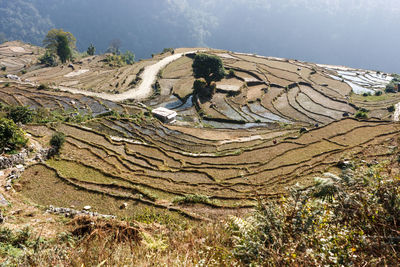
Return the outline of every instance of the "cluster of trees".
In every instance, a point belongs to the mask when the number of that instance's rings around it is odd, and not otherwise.
[[[46,50],[45,54],[38,59],[40,63],[50,67],[58,65],[58,58],[61,63],[65,63],[74,59],[74,54],[76,54],[76,38],[72,33],[64,31],[63,29],[51,29],[47,34],[43,41],[43,45],[45,46]],[[114,66],[121,66],[126,64],[131,65],[135,63],[135,56],[132,52],[128,50],[122,54],[120,48],[121,42],[118,38],[111,41],[111,42],[107,52],[113,55],[108,55],[105,60],[109,65]],[[86,54],[91,56],[95,54],[96,50],[95,46],[91,43],[87,49]]]
[[[205,99],[210,99],[215,92],[216,88],[216,83],[214,82],[221,80],[225,75],[225,70],[221,59],[217,56],[200,53],[195,56],[192,66],[194,74],[196,79],[193,84],[194,94]]]

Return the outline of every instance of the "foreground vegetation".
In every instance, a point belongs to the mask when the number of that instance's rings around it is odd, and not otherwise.
[[[277,201],[267,200],[260,200],[258,208],[255,212],[246,218],[232,217],[222,222],[209,223],[175,219],[169,215],[148,210],[143,215],[123,221],[79,217],[67,222],[66,231],[53,239],[44,239],[31,233],[29,229],[13,232],[5,228],[0,229],[0,252],[4,265],[33,265],[37,266],[62,264],[76,266],[91,266],[99,264],[106,266],[124,265],[145,266],[227,266],[326,265],[359,266],[367,264],[380,265],[395,265],[399,262],[400,238],[399,220],[400,216],[400,179],[387,174],[391,168],[398,167],[397,159],[393,158],[392,162],[365,164],[346,163],[340,176],[328,173],[315,180],[315,185],[307,189],[292,188],[290,194]]]

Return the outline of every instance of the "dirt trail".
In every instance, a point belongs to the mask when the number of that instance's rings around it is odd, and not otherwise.
[[[192,51],[184,53],[178,53],[167,57],[152,65],[146,67],[141,76],[142,80],[139,86],[135,88],[120,94],[114,94],[102,93],[90,92],[73,88],[61,86],[57,86],[60,90],[65,91],[76,94],[81,94],[89,96],[93,96],[104,99],[112,101],[123,101],[129,99],[143,99],[150,96],[152,93],[152,85],[154,84],[157,75],[160,70],[173,61],[176,60],[185,54],[197,52],[198,51]]]

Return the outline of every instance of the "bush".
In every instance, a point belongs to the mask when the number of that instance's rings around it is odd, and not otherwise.
[[[382,91],[376,91],[375,94],[375,96],[381,96],[383,94]]]
[[[33,111],[28,108],[29,107],[21,106],[10,106],[12,107],[8,107],[7,116],[7,118],[11,119],[16,123],[20,122],[24,124],[32,122],[33,116]]]
[[[47,67],[53,67],[58,65],[57,63],[57,59],[56,55],[48,50],[47,50],[43,56],[39,58],[39,60],[40,64],[44,64]]]
[[[186,195],[182,197],[176,197],[173,201],[174,204],[194,204],[198,203],[203,204],[212,204],[213,202],[208,196],[196,194],[194,195]]]
[[[229,69],[228,73],[228,77],[231,78],[235,77],[235,71],[233,69]]]
[[[40,84],[37,88],[39,90],[48,90],[49,89],[48,85],[44,84]]]
[[[56,151],[58,153],[62,147],[65,141],[65,135],[63,133],[57,132],[53,134],[50,140],[50,144]]]
[[[356,112],[355,117],[361,119],[367,119],[368,117],[368,115],[366,111],[360,110]]]
[[[11,150],[16,150],[21,148],[25,146],[27,142],[27,140],[24,136],[24,132],[11,120],[6,118],[0,118],[0,151],[2,152],[7,148]]]
[[[387,108],[388,112],[394,112],[395,111],[395,107],[396,106],[392,105],[388,107]]]
[[[6,71],[7,67],[6,66],[2,66],[1,69],[2,71]]]
[[[174,48],[164,48],[162,52],[162,54],[170,52],[172,54],[174,54]]]
[[[396,179],[384,179],[379,173],[383,166],[372,167],[358,177],[353,175],[353,171],[344,171],[341,177],[327,173],[321,178],[317,178],[314,186],[307,190],[293,189],[288,198],[283,198],[278,202],[272,200],[268,201],[261,201],[257,211],[247,219],[233,218],[227,229],[232,233],[235,247],[233,254],[241,260],[244,265],[259,266],[357,266],[366,265],[372,262],[377,265],[397,265],[400,259],[400,248],[398,238],[400,211],[400,181]]]

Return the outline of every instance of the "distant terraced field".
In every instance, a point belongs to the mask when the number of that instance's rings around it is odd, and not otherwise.
[[[157,80],[160,87],[151,98],[144,102],[147,106],[126,101],[121,103],[57,90],[58,85],[76,79],[78,83],[68,84],[80,89],[91,88],[104,92],[116,86],[108,82],[116,75],[116,80],[127,79],[118,90],[125,91],[130,87],[124,85],[136,77],[143,66],[149,66],[164,56],[157,56],[152,60],[119,69],[111,69],[105,74],[85,70],[87,65],[92,69],[100,68],[90,64],[102,64],[96,56],[83,59],[83,65],[74,71],[66,67],[40,69],[27,73],[22,77],[57,85],[41,90],[34,84],[25,84],[8,80],[0,83],[0,104],[5,105],[24,105],[36,110],[60,111],[70,117],[79,114],[90,115],[92,119],[79,123],[71,123],[67,120],[37,125],[25,125],[24,130],[45,147],[54,131],[66,134],[66,142],[58,157],[29,166],[19,181],[22,185],[21,193],[33,202],[43,205],[74,206],[80,209],[89,204],[97,211],[116,214],[122,217],[131,216],[148,208],[164,211],[171,211],[193,219],[217,218],[229,214],[244,213],[255,207],[259,198],[278,198],[294,185],[310,186],[315,176],[327,171],[338,172],[338,162],[359,157],[366,160],[380,159],[395,152],[391,144],[399,138],[400,126],[393,122],[388,108],[400,101],[398,93],[375,95],[375,91],[382,91],[391,79],[390,75],[335,66],[320,65],[297,61],[212,50],[207,52],[221,57],[226,68],[235,71],[233,76],[217,82],[217,92],[210,101],[202,102],[192,95],[193,74],[191,67],[193,55],[182,56],[169,64],[160,71]],[[177,123],[163,124],[151,116],[149,109],[160,106],[176,110],[178,114]],[[177,200],[194,195],[203,199],[190,206]],[[369,120],[358,120],[353,117],[360,109],[368,113]],[[129,203],[127,210],[118,209],[124,201]]]

